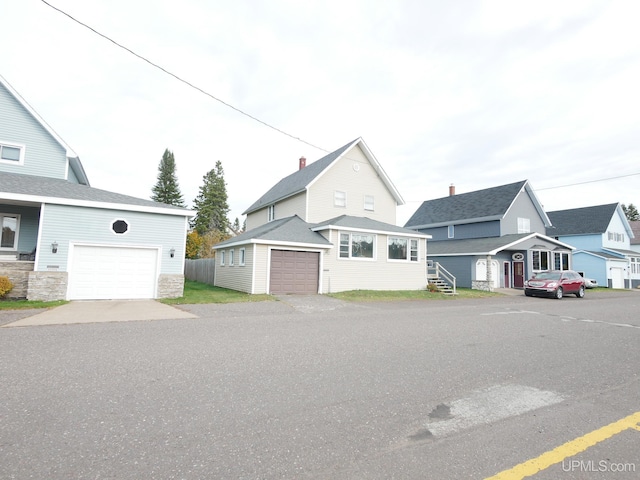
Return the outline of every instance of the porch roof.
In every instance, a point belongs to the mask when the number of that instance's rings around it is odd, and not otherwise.
[[[471,239],[432,241],[428,243],[428,256],[456,256],[479,255],[495,255],[504,250],[515,250],[522,249],[519,245],[533,238],[545,243],[555,245],[555,247],[564,250],[571,250],[573,247],[541,234],[535,233],[524,233],[520,234],[510,234],[498,237],[490,237]]]

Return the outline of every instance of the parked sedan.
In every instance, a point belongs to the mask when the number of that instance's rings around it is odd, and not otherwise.
[[[589,289],[590,288],[594,288],[598,286],[597,283],[598,282],[594,279],[588,278],[584,278],[585,282],[585,287]]]
[[[583,298],[585,294],[585,282],[584,278],[574,271],[568,270],[553,270],[539,273],[525,283],[525,296],[545,296],[560,299],[566,294],[574,294],[579,298]]]

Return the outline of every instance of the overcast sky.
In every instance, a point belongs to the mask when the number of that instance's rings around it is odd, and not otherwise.
[[[143,198],[150,197],[165,147],[174,152],[181,191],[190,206],[206,174],[220,159],[224,169],[233,221],[274,183],[297,169],[300,155],[312,162],[328,152],[362,136],[407,203],[398,209],[398,223],[402,225],[423,201],[446,196],[451,183],[462,193],[528,179],[547,211],[617,202],[640,205],[640,40],[638,25],[640,1],[434,1],[152,0],[47,0],[52,5],[211,95],[205,95],[119,47],[38,0],[3,0],[0,9],[3,26],[0,30],[1,74],[80,156],[92,186]],[[215,100],[212,96],[292,136],[280,133]]]

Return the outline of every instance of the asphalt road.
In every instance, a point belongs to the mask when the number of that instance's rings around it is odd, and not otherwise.
[[[640,292],[587,293],[587,298],[541,299],[522,296],[450,301],[349,304],[325,298],[308,305],[285,301],[256,304],[184,307],[200,317],[191,319],[6,328],[0,329],[0,479],[483,479],[504,471],[505,479],[521,478],[508,469],[537,458],[555,448],[555,462],[530,478],[537,479],[640,479],[640,428],[627,425],[615,433],[602,428],[640,411]],[[573,456],[568,455],[576,439],[592,432],[596,443]]]

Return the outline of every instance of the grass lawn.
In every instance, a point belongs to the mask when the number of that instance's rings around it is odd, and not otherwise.
[[[186,304],[228,303],[247,302],[256,302],[274,300],[276,299],[272,295],[260,294],[253,295],[233,290],[221,288],[198,282],[185,280],[184,293],[182,297],[170,299],[160,299],[159,301],[167,305]]]
[[[357,290],[342,292],[328,295],[338,299],[350,301],[388,301],[411,300],[451,300],[471,298],[480,298],[501,296],[502,294],[462,288],[457,288],[457,295],[447,295],[435,292],[430,292],[426,290],[396,291],[385,291]]]
[[[46,302],[40,301],[31,301],[24,299],[15,300],[13,299],[0,299],[0,310],[9,310],[28,309],[45,308],[56,307],[68,303],[67,301],[63,300]]]

